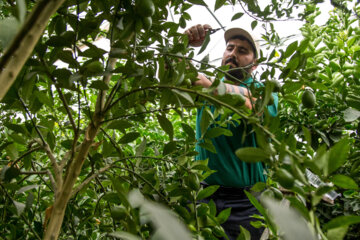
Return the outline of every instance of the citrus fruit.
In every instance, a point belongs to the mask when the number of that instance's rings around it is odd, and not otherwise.
[[[303,104],[305,108],[312,108],[314,107],[316,102],[316,98],[314,94],[311,90],[307,89],[306,89],[303,94],[302,97],[302,104]]]
[[[152,24],[152,18],[150,17],[144,17],[143,19],[142,17],[143,28],[146,32],[147,31],[151,28]]]
[[[155,6],[152,0],[137,0],[135,3],[135,5],[136,13],[142,17],[149,17],[153,15],[155,11]]]

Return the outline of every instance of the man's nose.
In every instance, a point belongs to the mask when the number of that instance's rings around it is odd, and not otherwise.
[[[233,48],[231,52],[230,53],[231,58],[232,57],[236,57],[236,48],[234,48],[234,50]]]

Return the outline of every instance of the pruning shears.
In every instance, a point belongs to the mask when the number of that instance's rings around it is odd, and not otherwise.
[[[223,29],[227,28],[224,26],[222,27],[208,30],[210,35],[222,29]]]

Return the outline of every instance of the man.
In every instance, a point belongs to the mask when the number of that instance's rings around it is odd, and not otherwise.
[[[235,154],[236,150],[243,147],[257,147],[255,134],[251,130],[251,126],[242,123],[234,125],[230,124],[226,127],[233,133],[233,136],[221,136],[211,139],[216,150],[216,154],[197,145],[196,149],[199,153],[195,160],[200,160],[209,159],[209,168],[217,171],[205,179],[204,185],[220,185],[219,190],[209,198],[213,199],[217,207],[218,212],[230,207],[231,209],[231,214],[227,221],[223,224],[223,228],[230,239],[236,239],[240,231],[239,224],[251,232],[252,239],[260,239],[263,229],[257,229],[251,226],[250,221],[256,221],[256,219],[249,217],[254,214],[259,214],[255,207],[251,204],[243,190],[249,190],[256,182],[265,182],[264,168],[262,163],[253,163],[251,164],[240,161]],[[226,31],[224,35],[226,44],[226,48],[222,58],[222,65],[228,65],[229,67],[227,78],[233,84],[225,83],[227,93],[240,94],[244,96],[246,100],[245,105],[248,109],[253,109],[253,104],[255,99],[250,100],[252,97],[251,93],[246,86],[253,84],[258,88],[262,85],[252,79],[251,74],[257,67],[256,62],[259,52],[259,46],[250,33],[240,28],[233,28]],[[206,24],[193,26],[186,31],[189,41],[189,45],[195,47],[201,46],[207,33],[212,27]],[[202,135],[200,125],[201,118],[205,107],[198,109],[196,127],[196,135],[199,142]],[[212,81],[200,73],[195,84],[208,88],[212,85]],[[274,105],[267,107],[269,114],[273,116],[277,116],[277,106],[278,100],[276,95],[273,95],[274,99]],[[214,113],[215,107],[210,105],[210,110]],[[243,133],[246,136],[243,142]]]

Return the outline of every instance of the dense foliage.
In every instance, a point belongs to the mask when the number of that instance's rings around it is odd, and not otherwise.
[[[200,200],[212,194],[218,186],[202,188],[199,183],[211,173],[206,161],[194,161],[196,141],[194,127],[196,108],[205,104],[215,104],[216,112],[206,111],[201,122],[203,147],[213,152],[211,138],[232,133],[222,127],[237,121],[250,126],[256,132],[259,148],[238,149],[237,154],[242,161],[262,161],[268,165],[268,182],[255,185],[253,191],[263,191],[262,205],[249,193],[249,198],[262,214],[254,226],[268,226],[270,238],[301,239],[358,239],[360,234],[360,194],[358,188],[360,181],[360,124],[360,4],[354,1],[331,1],[334,8],[326,25],[318,26],[315,21],[320,12],[318,5],[321,1],[300,1],[294,0],[272,1],[264,8],[255,1],[216,0],[210,3],[215,6],[208,6],[201,0],[176,1],[156,0],[117,1],[103,0],[65,0],[45,24],[45,28],[26,62],[16,74],[3,76],[9,67],[7,63],[22,54],[12,54],[32,40],[38,24],[33,24],[50,3],[43,1],[0,1],[0,80],[14,77],[15,81],[1,101],[0,148],[1,173],[0,184],[0,236],[4,239],[114,239],[189,239],[193,238],[216,239],[225,235],[221,225],[227,218],[231,209],[218,213],[213,202],[196,204]],[[187,48],[187,40],[182,33],[191,17],[187,12],[195,3],[212,12],[226,5],[241,4],[243,11],[233,15],[233,21],[240,21],[243,14],[253,16],[252,28],[263,26],[268,30],[261,38],[269,54],[263,50],[259,62],[260,73],[256,76],[265,86],[259,89],[250,87],[257,99],[253,113],[242,107],[243,100],[240,96],[222,94],[223,87],[219,80],[226,74],[226,68],[212,66],[206,57],[201,61],[194,60],[194,50]],[[303,21],[302,39],[284,44],[273,25],[274,21],[294,21]],[[199,71],[217,80],[209,90],[192,86]],[[279,92],[279,116],[271,119],[265,108],[272,100],[272,92]],[[323,201],[324,195],[335,190],[342,195],[333,201]],[[101,40],[111,47],[103,49],[95,44]],[[242,229],[241,239],[249,239],[247,231]],[[179,18],[177,22],[170,21],[170,12]],[[314,182],[311,172],[320,178]],[[283,207],[284,202],[290,203],[290,208]],[[211,94],[216,87],[219,95]],[[217,126],[205,131],[212,124]]]

